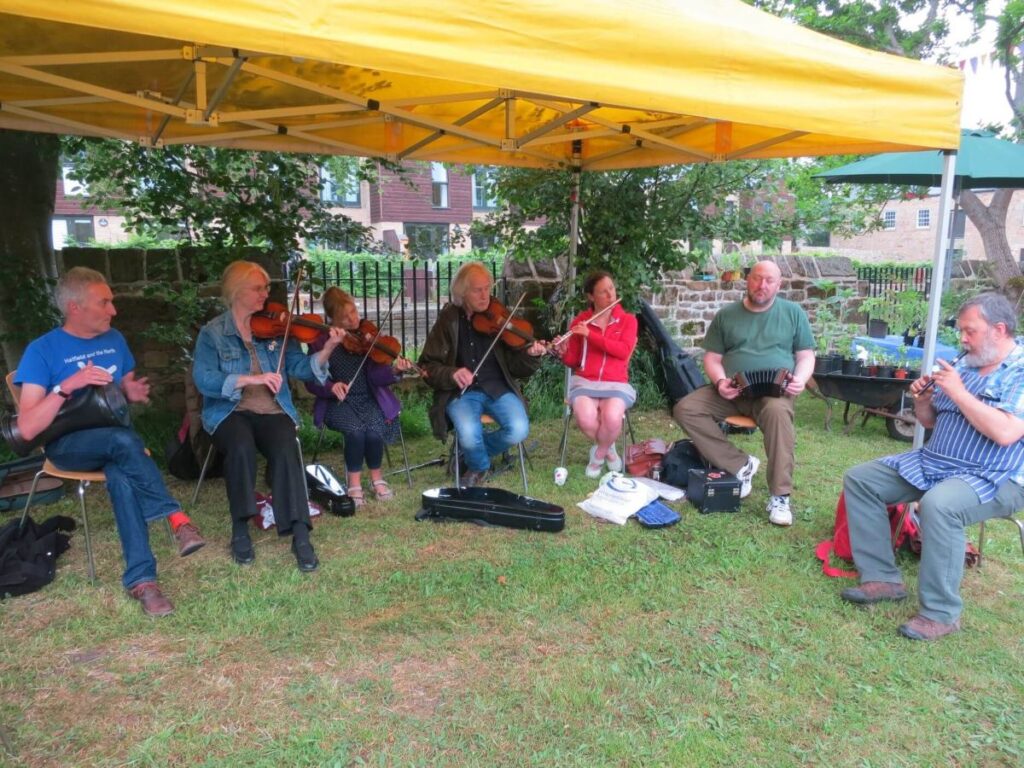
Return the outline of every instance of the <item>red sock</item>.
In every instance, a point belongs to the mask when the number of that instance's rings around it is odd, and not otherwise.
[[[180,526],[184,524],[190,523],[190,519],[184,512],[180,511],[175,512],[168,516],[168,519],[172,528],[172,530],[177,531]]]

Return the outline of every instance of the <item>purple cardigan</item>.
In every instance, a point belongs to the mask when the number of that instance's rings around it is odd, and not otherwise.
[[[390,366],[376,363],[368,359],[364,368],[370,390],[381,409],[386,421],[391,421],[399,415],[401,408],[399,401],[389,387],[399,379]],[[335,382],[329,378],[321,385],[314,380],[305,382],[306,389],[316,397],[313,409],[313,424],[318,428],[323,425],[329,403],[338,401],[330,389]],[[323,334],[307,346],[309,353],[314,354],[322,349],[326,340],[326,334]],[[349,354],[339,345],[331,355]]]

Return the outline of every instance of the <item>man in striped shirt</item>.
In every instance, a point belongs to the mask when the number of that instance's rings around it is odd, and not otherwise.
[[[993,517],[1006,516],[1024,507],[1024,350],[1014,339],[1017,321],[1013,305],[1001,294],[984,293],[963,303],[957,317],[964,357],[955,367],[941,359],[931,375],[924,375],[910,386],[916,417],[926,427],[934,430],[926,447],[859,465],[845,473],[844,488],[851,546],[861,580],[860,586],[842,591],[842,599],[861,605],[907,598],[891,544],[887,505],[919,500],[922,547],[919,580],[919,613],[898,629],[903,636],[917,640],[933,640],[959,630],[962,601],[958,593],[963,570],[967,526]]]

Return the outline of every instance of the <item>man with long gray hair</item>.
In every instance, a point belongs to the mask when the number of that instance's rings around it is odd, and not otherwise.
[[[964,566],[966,526],[994,517],[1005,516],[1024,506],[1024,349],[1014,341],[1017,319],[1012,304],[999,293],[984,293],[965,302],[958,312],[958,324],[964,356],[955,367],[944,360],[910,386],[916,418],[927,428],[934,428],[930,440],[923,448],[865,463],[847,471],[843,482],[853,558],[860,573],[860,586],[842,591],[843,600],[862,605],[907,598],[891,543],[887,505],[919,501],[922,545],[918,587],[920,610],[898,629],[905,638],[931,641],[960,630],[962,603],[959,592]]]
[[[18,365],[14,382],[21,385],[18,426],[23,438],[30,440],[51,426],[64,402],[92,387],[103,387],[115,382],[129,402],[148,402],[150,386],[146,378],[136,378],[134,359],[122,335],[110,325],[115,314],[112,292],[101,273],[82,267],[74,267],[60,279],[57,289],[58,306],[64,317],[63,325],[30,342]],[[181,557],[193,553],[205,544],[198,531],[168,492],[160,472],[134,430],[127,427],[107,426],[74,430],[51,439],[45,446],[46,457],[60,468],[73,471],[104,471],[125,562],[123,585],[133,599],[137,599],[146,615],[161,616],[171,613],[174,607],[156,584],[156,561],[149,544],[148,523],[169,517]]]

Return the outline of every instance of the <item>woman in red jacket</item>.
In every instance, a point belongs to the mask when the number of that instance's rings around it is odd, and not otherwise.
[[[609,272],[599,271],[589,275],[582,285],[590,306],[571,321],[569,335],[556,349],[565,365],[573,369],[569,389],[568,399],[580,429],[594,444],[590,451],[586,474],[590,478],[599,478],[606,460],[609,470],[618,471],[622,470],[622,458],[616,453],[615,442],[621,432],[624,413],[636,400],[636,392],[628,382],[628,365],[637,341],[638,326],[636,317],[624,311],[620,305],[599,314],[617,301],[615,284]]]

